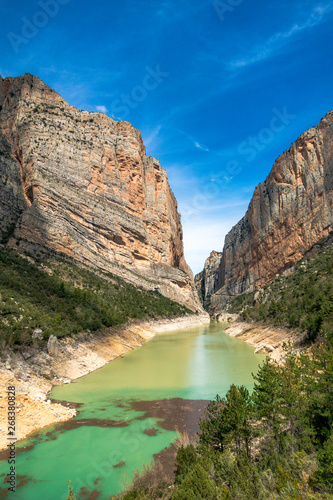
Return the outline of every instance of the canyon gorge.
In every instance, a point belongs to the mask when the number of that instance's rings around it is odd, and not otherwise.
[[[253,291],[262,287],[277,275],[289,271],[314,246],[330,234],[333,228],[333,112],[331,111],[322,119],[318,125],[306,131],[292,144],[290,148],[278,157],[265,181],[257,186],[245,215],[226,235],[223,252],[212,252],[205,264],[204,269],[195,279],[197,288],[203,298],[205,306],[210,309],[211,314],[218,314],[230,300],[244,293]]]

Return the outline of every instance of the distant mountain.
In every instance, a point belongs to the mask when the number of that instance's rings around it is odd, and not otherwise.
[[[0,240],[9,247],[35,254],[51,250],[66,255],[100,270],[111,272],[133,284],[148,289],[155,290],[193,310],[200,310],[201,306],[194,287],[193,276],[184,259],[182,228],[175,198],[169,186],[167,175],[156,159],[146,156],[140,132],[127,122],[117,122],[101,113],[91,113],[73,108],[53,90],[35,76],[26,73],[23,77],[0,79]]]
[[[264,182],[257,186],[245,215],[232,229],[226,237],[222,256],[214,273],[210,272],[211,264],[208,260],[201,278],[196,276],[197,287],[201,288],[207,304],[210,305],[211,312],[215,313],[222,309],[226,303],[236,296],[259,289],[266,283],[295,264],[316,244],[328,236],[333,229],[333,110],[320,121],[318,126],[310,129],[304,133],[276,160],[270,173]],[[209,281],[205,280],[206,273],[210,274]]]

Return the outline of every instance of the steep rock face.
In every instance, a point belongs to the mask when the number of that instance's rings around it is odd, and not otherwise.
[[[195,285],[198,291],[200,297],[202,297],[204,308],[208,307],[210,303],[210,297],[221,287],[219,270],[222,256],[222,252],[212,251],[210,255],[205,262],[203,271],[195,276]]]
[[[299,261],[308,250],[333,230],[333,112],[329,112],[321,121],[318,126],[310,129],[300,136],[294,144],[277,159],[266,181],[257,186],[245,216],[226,236],[222,259],[215,279],[221,283],[220,288],[211,298],[211,312],[217,312],[232,297],[259,288],[274,277]]]
[[[110,271],[138,285],[154,289],[194,310],[201,308],[193,284],[193,277],[184,259],[181,224],[176,201],[169,185],[166,173],[157,160],[146,155],[140,132],[127,122],[117,122],[103,114],[82,111],[70,106],[54,91],[35,76],[26,73],[23,77],[0,79],[0,237],[10,245],[31,251],[46,248],[62,253],[105,271]]]

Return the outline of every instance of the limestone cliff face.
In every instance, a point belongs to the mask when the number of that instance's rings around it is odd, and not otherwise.
[[[157,160],[146,155],[140,132],[127,122],[117,122],[103,114],[82,111],[70,106],[54,91],[35,76],[26,73],[23,77],[0,79],[0,238],[12,246],[33,251],[39,248],[46,248],[62,253],[105,271],[109,271],[146,288],[157,288],[165,295],[195,310],[200,308],[191,272],[184,260],[181,223],[176,201],[169,185],[166,173]]]
[[[333,230],[333,112],[329,112],[321,121],[318,126],[310,129],[300,136],[294,144],[277,159],[267,179],[255,189],[254,194],[245,216],[226,236],[222,259],[214,281],[220,282],[220,288],[211,298],[212,313],[218,311],[232,297],[258,288],[300,260],[309,249]]]
[[[213,294],[221,287],[219,270],[222,256],[222,252],[212,251],[210,255],[205,262],[203,271],[195,276],[195,285],[198,291],[200,297],[202,297],[204,308],[208,307],[210,303],[210,299]]]

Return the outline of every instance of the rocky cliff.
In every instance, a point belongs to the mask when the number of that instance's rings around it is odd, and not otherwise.
[[[329,112],[321,121],[318,126],[310,129],[300,136],[276,161],[269,175],[263,183],[257,186],[245,216],[226,236],[221,262],[215,276],[210,279],[220,284],[220,288],[211,298],[211,312],[217,312],[230,298],[258,288],[299,261],[310,248],[328,235],[333,229],[333,112]]]
[[[23,77],[0,79],[0,239],[9,246],[35,253],[46,249],[61,253],[104,271],[111,272],[139,286],[154,289],[194,310],[201,309],[194,286],[192,274],[184,259],[181,224],[176,201],[169,185],[166,173],[157,160],[146,155],[140,132],[127,122],[117,122],[103,114],[81,111],[71,106],[54,91],[35,76],[26,73]]]
[[[205,262],[203,271],[195,276],[195,285],[200,297],[202,298],[204,307],[207,308],[209,305],[211,296],[219,289],[221,285],[220,280],[220,275],[218,271],[220,266],[222,256],[222,252],[212,251],[210,255]]]

